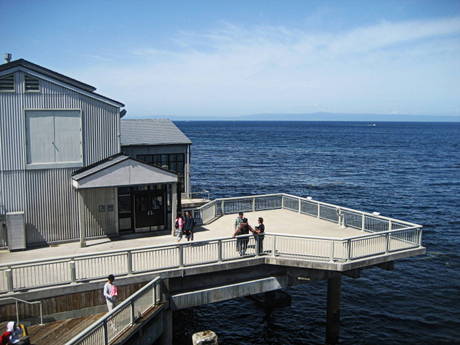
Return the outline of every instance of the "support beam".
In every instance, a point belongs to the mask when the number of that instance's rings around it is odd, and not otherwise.
[[[326,344],[331,345],[338,344],[339,340],[340,322],[340,305],[341,283],[341,275],[339,274],[336,276],[328,279],[327,302],[327,315],[326,338]]]
[[[84,203],[83,192],[82,190],[77,190],[78,198],[78,208],[79,218],[80,238],[80,246],[81,248],[86,247],[85,224],[83,214]]]
[[[172,309],[168,308],[163,310],[162,314],[163,320],[163,332],[160,338],[159,339],[159,344],[162,345],[173,345],[173,314]]]
[[[171,186],[171,194],[172,198],[171,207],[171,233],[173,237],[175,234],[175,222],[177,215],[177,183],[172,183]]]

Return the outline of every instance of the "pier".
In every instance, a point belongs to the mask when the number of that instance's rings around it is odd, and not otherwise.
[[[104,278],[110,274],[117,275],[116,282],[124,291],[133,291],[117,308],[74,337],[68,344],[119,344],[148,339],[163,344],[172,344],[172,311],[279,289],[316,280],[326,280],[328,284],[327,327],[326,339],[329,344],[337,343],[339,336],[341,275],[358,278],[362,270],[377,267],[392,270],[394,260],[426,253],[422,243],[422,227],[417,224],[287,194],[272,194],[233,198],[217,199],[191,211],[200,225],[196,231],[194,241],[177,243],[171,235],[118,241],[89,241],[85,249],[73,244],[64,244],[57,247],[38,249],[32,251],[0,254],[0,307],[2,314],[14,319],[14,307],[3,298],[15,296],[26,300],[41,300],[47,315],[57,314],[52,309],[58,307],[62,315],[78,317],[81,310],[96,313],[104,310],[103,300],[97,305],[79,296],[100,296]],[[236,239],[232,237],[234,219],[238,212],[244,212],[250,224],[255,224],[258,217],[264,217],[266,229],[262,252],[252,235],[248,235],[248,249],[242,257],[236,250]],[[24,306],[23,313],[29,315],[33,312]],[[110,328],[114,321],[118,326]]]

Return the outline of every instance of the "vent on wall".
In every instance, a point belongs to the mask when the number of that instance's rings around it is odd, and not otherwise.
[[[26,75],[25,76],[25,91],[39,91],[39,79]]]
[[[26,232],[25,227],[24,212],[12,212],[6,214],[7,226],[7,235],[8,247],[10,251],[17,250],[26,249]]]
[[[15,90],[14,85],[15,80],[14,78],[14,74],[11,74],[4,77],[0,77],[0,91],[13,91]]]

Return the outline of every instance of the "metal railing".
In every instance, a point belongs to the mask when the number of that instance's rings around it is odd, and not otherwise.
[[[16,323],[18,324],[20,323],[19,310],[18,303],[20,302],[32,305],[39,304],[40,316],[40,325],[43,325],[43,310],[42,301],[28,301],[13,297],[8,297],[0,299],[0,301],[13,300],[15,301],[16,319]]]
[[[160,304],[161,292],[160,278],[156,277],[151,281],[116,307],[110,312],[68,341],[65,345],[74,345],[78,344],[91,345],[107,345],[119,337],[135,324],[137,320],[156,307]],[[159,307],[156,312],[160,311]]]
[[[278,194],[272,194],[227,198],[221,198],[213,200],[194,210],[194,216],[199,224],[208,224],[218,218],[227,214],[234,214],[240,212],[253,212],[265,210],[281,209],[285,209],[333,222],[345,227],[350,227],[370,232],[376,232],[401,229],[414,226],[421,227],[421,225],[378,215],[315,200],[309,197],[305,198],[295,196],[283,193]]]
[[[281,208],[333,222],[342,227],[350,227],[364,231],[363,235],[344,238],[319,237],[270,233],[265,234],[263,254],[268,254],[276,256],[296,257],[303,260],[342,262],[415,248],[421,246],[422,230],[420,225],[307,199],[284,194],[272,194],[238,198],[216,199],[195,210],[194,215],[207,223],[224,215],[244,211],[272,210]],[[98,280],[113,274],[120,276],[160,271],[237,259],[242,259],[236,249],[238,239],[228,237],[208,240],[152,246],[30,261],[0,265],[0,293]],[[249,235],[244,258],[253,257],[259,255],[253,235]]]
[[[200,191],[194,191],[190,193],[190,198],[198,198],[208,200],[210,200],[210,191],[204,189]]]

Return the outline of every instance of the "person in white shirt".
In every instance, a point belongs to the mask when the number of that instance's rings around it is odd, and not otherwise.
[[[105,284],[103,290],[104,297],[105,297],[109,313],[115,306],[116,300],[116,294],[114,294],[114,290],[116,290],[116,288],[113,283],[114,279],[115,279],[113,275],[111,273],[108,277],[108,281]]]

